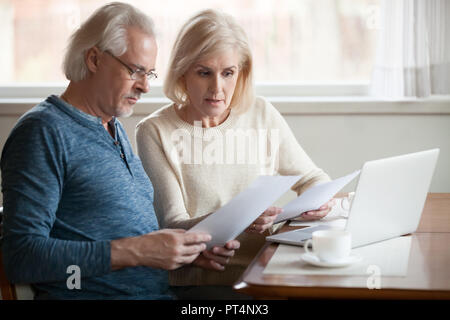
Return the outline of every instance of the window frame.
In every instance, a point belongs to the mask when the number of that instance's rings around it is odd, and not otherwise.
[[[356,115],[360,114],[369,115],[385,114],[404,115],[429,115],[433,114],[444,115],[450,115],[450,96],[433,96],[426,98],[407,98],[400,100],[388,100],[369,96],[369,83],[329,83],[311,84],[289,83],[255,83],[256,95],[262,95],[269,101],[284,115]],[[69,82],[61,83],[12,84],[0,85],[0,115],[20,115],[52,94],[61,94]],[[162,83],[158,82],[151,86],[150,92],[144,95],[135,106],[133,116],[144,116],[171,102],[163,95]]]
[[[323,83],[311,84],[288,82],[286,83],[276,82],[255,83],[255,90],[258,95],[274,97],[291,97],[320,96],[324,97],[335,96],[364,96],[368,94],[369,88],[369,83]],[[40,98],[53,94],[59,94],[64,91],[69,82],[43,83],[13,83],[0,85],[0,99],[15,99]],[[165,97],[163,91],[161,82],[157,82],[151,84],[149,93],[143,96],[144,99],[161,98]]]

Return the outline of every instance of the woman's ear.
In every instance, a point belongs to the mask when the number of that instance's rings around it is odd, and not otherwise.
[[[182,95],[181,99],[182,100],[184,105],[186,105],[190,104],[189,96],[188,95],[186,78],[184,74],[179,78],[179,87],[183,93],[183,97]]]
[[[183,75],[179,78],[178,83],[178,85],[181,90],[186,94],[187,92],[187,87],[185,75]]]
[[[87,51],[85,55],[85,62],[89,71],[93,73],[96,73],[98,69],[100,59],[100,55],[103,53],[95,46],[94,46]]]

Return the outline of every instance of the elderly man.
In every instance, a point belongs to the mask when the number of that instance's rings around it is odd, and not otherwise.
[[[149,91],[149,80],[157,77],[154,69],[157,51],[152,22],[146,15],[130,5],[119,3],[112,3],[97,10],[72,36],[64,62],[64,70],[70,84],[61,96],[51,96],[25,114],[14,127],[4,147],[1,160],[2,180],[2,191],[4,195],[4,235],[2,249],[6,273],[12,283],[31,283],[36,292],[36,298],[65,299],[171,299],[166,272],[192,262],[202,267],[222,270],[228,259],[240,245],[237,241],[231,241],[224,247],[205,252],[205,242],[210,241],[210,235],[179,230],[159,229],[153,206],[153,188],[138,158],[134,154],[123,127],[116,117],[130,115],[141,94]]]

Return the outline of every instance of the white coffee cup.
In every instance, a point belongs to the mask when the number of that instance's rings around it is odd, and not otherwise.
[[[350,232],[344,230],[338,229],[332,229],[330,230],[322,230],[316,231],[312,233],[312,239],[307,240],[304,246],[306,253],[315,254],[321,261],[328,262],[338,262],[344,260],[349,257],[351,250],[351,236]],[[312,243],[312,251],[307,247]]]
[[[351,204],[355,195],[355,192],[351,192],[347,194],[347,196],[340,199],[340,205],[341,209],[348,212],[350,210]]]

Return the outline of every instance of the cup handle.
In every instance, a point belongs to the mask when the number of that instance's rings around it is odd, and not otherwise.
[[[340,199],[340,205],[341,209],[347,212],[350,210],[350,207],[355,194],[355,192],[351,192],[345,197]]]
[[[310,254],[314,253],[312,252],[314,251],[309,249],[309,245],[312,244],[312,239],[308,239],[304,244],[304,248],[306,253]]]

